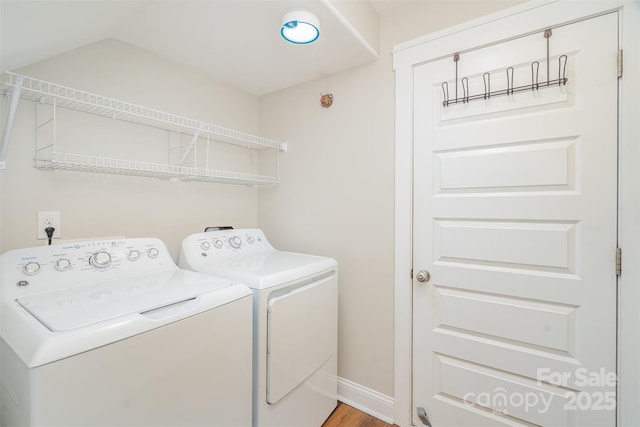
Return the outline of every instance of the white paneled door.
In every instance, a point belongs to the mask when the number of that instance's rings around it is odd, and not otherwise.
[[[617,186],[617,86],[618,14],[612,13],[553,29],[548,40],[541,32],[511,39],[496,45],[469,49],[458,56],[458,97],[483,93],[486,79],[492,91],[529,85],[538,81],[539,89],[444,106],[442,83],[447,81],[451,100],[455,99],[456,65],[451,56],[414,67],[414,141],[413,424],[423,425],[418,409],[422,407],[433,426],[485,426],[508,425],[573,426],[615,426]],[[551,81],[566,73],[566,85],[546,85],[547,76]],[[467,77],[468,90],[462,86],[461,77]]]

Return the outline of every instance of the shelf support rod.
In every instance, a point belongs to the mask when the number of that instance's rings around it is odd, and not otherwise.
[[[23,77],[18,75],[14,86],[10,95],[11,101],[3,134],[1,143],[0,144],[0,169],[5,169],[6,165],[6,152],[15,117],[15,115],[23,83]]]
[[[189,154],[193,149],[194,148],[200,133],[201,127],[199,127],[199,128],[195,130],[194,135],[192,141],[183,154],[181,158],[177,164],[177,166],[182,166],[184,162]]]
[[[551,29],[547,29],[544,33],[544,37],[546,40],[547,70],[547,86],[551,85],[550,84],[550,40],[549,40],[552,35],[552,31]]]

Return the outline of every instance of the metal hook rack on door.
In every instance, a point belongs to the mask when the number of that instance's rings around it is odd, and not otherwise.
[[[549,39],[551,37],[551,30],[545,30],[544,36],[547,41],[547,81],[540,83],[538,77],[540,64],[538,60],[531,63],[531,84],[514,87],[514,67],[508,67],[506,70],[506,78],[507,88],[495,91],[491,91],[491,74],[487,72],[483,74],[484,91],[482,94],[470,95],[468,83],[468,78],[464,77],[460,80],[463,93],[463,97],[458,97],[458,63],[460,59],[460,54],[456,53],[453,58],[456,65],[455,84],[455,97],[452,101],[449,97],[449,88],[448,82],[443,82],[442,87],[444,100],[442,105],[445,107],[455,104],[468,102],[481,99],[487,100],[493,97],[505,95],[512,95],[519,92],[540,90],[540,88],[555,85],[561,86],[567,84],[569,78],[566,77],[567,55],[561,55],[558,59],[558,77],[555,79],[550,79]]]

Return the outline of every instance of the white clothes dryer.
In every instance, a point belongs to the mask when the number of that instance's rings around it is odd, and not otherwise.
[[[253,426],[273,426],[320,427],[337,405],[337,330],[338,264],[331,258],[294,253],[276,250],[268,241],[260,229],[234,229],[214,231],[191,235],[183,240],[179,264],[183,268],[240,281],[252,288],[254,296],[254,351]]]
[[[246,426],[251,423],[252,365],[252,295],[249,288],[231,281],[179,269],[159,239],[142,238],[74,243],[13,250],[2,255],[1,345],[2,359],[0,425],[5,426]]]

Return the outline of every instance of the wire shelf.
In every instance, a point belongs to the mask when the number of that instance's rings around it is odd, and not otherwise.
[[[30,77],[6,71],[2,91],[5,96],[9,95],[11,89],[21,80],[22,87],[20,94],[21,98],[48,104],[55,104],[59,107],[75,110],[172,131],[184,133],[188,135],[199,135],[203,137],[209,137],[214,140],[253,149],[270,148],[286,151],[288,146],[285,142],[257,136],[184,117],[80,90],[71,88]]]
[[[206,169],[203,174],[187,178],[184,180],[199,181],[242,184],[249,185],[263,184],[261,185],[275,185],[280,183],[280,179],[276,177],[261,175],[224,171]]]
[[[287,143],[261,137],[141,106],[6,71],[2,80],[1,94],[12,101],[0,147],[0,169],[5,167],[5,153],[19,98],[35,101],[36,143],[35,168],[43,170],[64,170],[103,173],[188,181],[195,181],[250,185],[260,185],[279,184],[279,152],[287,150]],[[164,164],[114,158],[120,156],[114,152],[114,157],[102,157],[86,154],[69,154],[58,151],[56,147],[56,124],[58,107],[165,130],[169,133],[168,163]],[[243,149],[259,150],[264,149],[275,153],[277,173],[273,176],[210,169],[210,149],[215,141],[230,144]],[[178,144],[172,143],[171,135],[180,135]],[[183,143],[184,136],[191,139],[190,143]],[[44,116],[43,120],[38,119],[41,110]],[[252,170],[257,169],[252,159]],[[199,148],[202,142],[205,148]]]
[[[166,165],[162,164],[84,155],[71,154],[57,152],[52,154],[50,159],[37,159],[36,168],[43,170],[62,170],[125,175],[166,179],[177,179],[185,181],[194,181],[249,185],[264,184],[279,184],[279,178],[275,177],[234,172],[211,170],[200,171],[196,168]]]

